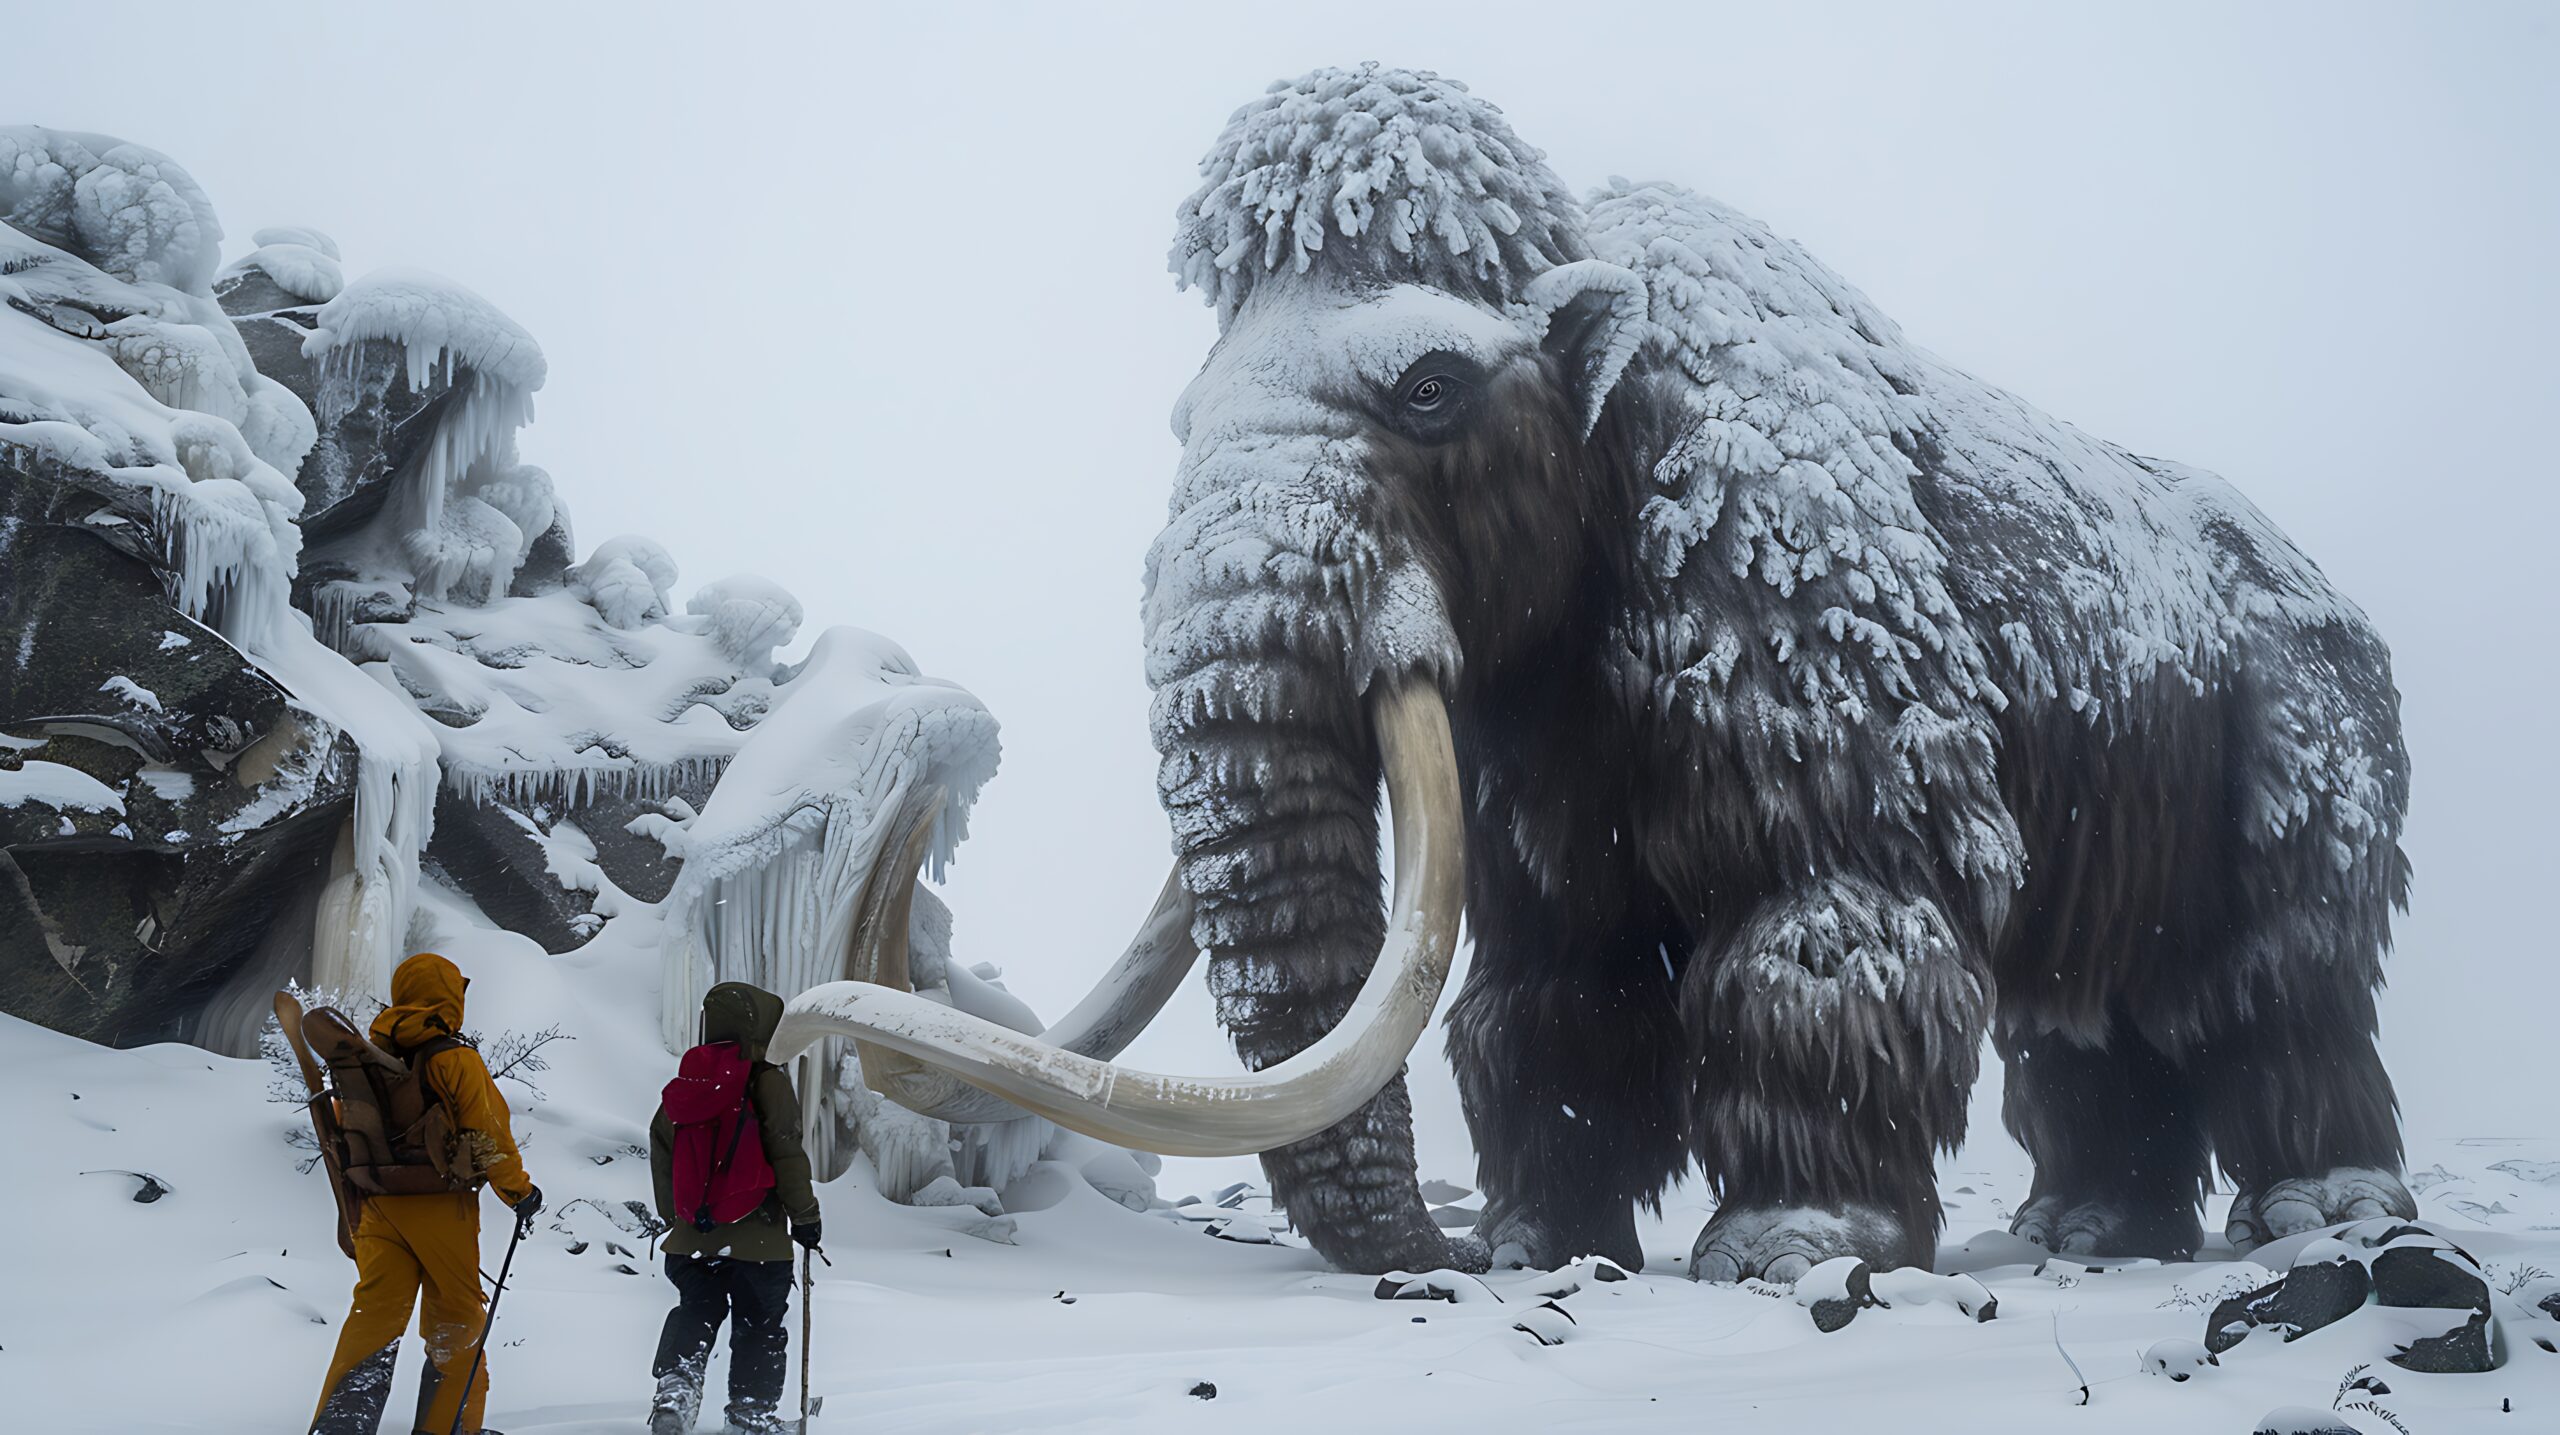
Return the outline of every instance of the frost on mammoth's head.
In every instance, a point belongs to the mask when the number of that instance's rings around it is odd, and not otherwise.
[[[1179,209],[1170,265],[1184,287],[1199,287],[1224,325],[1267,271],[1307,272],[1320,263],[1383,280],[1416,282],[1501,305],[1514,302],[1527,281],[1550,267],[1588,256],[1579,208],[1538,150],[1515,137],[1498,109],[1431,72],[1381,68],[1373,62],[1351,70],[1319,69],[1237,110],[1201,166],[1203,184]]]

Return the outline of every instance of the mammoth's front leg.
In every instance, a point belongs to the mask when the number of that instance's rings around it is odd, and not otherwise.
[[[1684,1163],[1680,1101],[1685,1049],[1664,953],[1651,934],[1577,937],[1555,929],[1544,904],[1493,902],[1480,884],[1470,913],[1476,948],[1467,981],[1448,1015],[1448,1048],[1475,1148],[1485,1203],[1478,1230],[1494,1261],[1543,1268],[1595,1253],[1634,1271],[1643,1265],[1634,1219],[1635,1204],[1656,1198]]]
[[[1322,1256],[1340,1269],[1356,1272],[1425,1271],[1446,1266],[1482,1270],[1486,1266],[1480,1247],[1452,1242],[1431,1220],[1417,1182],[1410,1096],[1401,1073],[1351,1116],[1315,1137],[1262,1153],[1261,1162],[1276,1202]],[[1256,1071],[1297,1053],[1332,1029],[1350,1005],[1351,991],[1320,994],[1316,1001],[1236,1001],[1228,989],[1219,991],[1241,1058]],[[1249,996],[1304,996],[1281,988]],[[1254,1009],[1243,1021],[1232,1014],[1236,1006]]]
[[[1833,875],[1763,899],[1730,935],[1701,950],[1682,980],[1681,1011],[1696,1064],[1688,1134],[1702,1171],[1721,1193],[1720,1206],[1692,1248],[1691,1275],[1703,1280],[1788,1279],[1834,1255],[1857,1255],[1879,1266],[1928,1265],[1942,1215],[1934,1181],[1935,1156],[1959,1143],[1992,997],[1987,964],[1933,897],[1902,892],[1863,876]]]

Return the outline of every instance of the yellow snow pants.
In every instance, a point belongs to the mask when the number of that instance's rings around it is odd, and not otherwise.
[[[430,1362],[422,1377],[414,1430],[444,1435],[453,1427],[457,1402],[463,1402],[463,1431],[480,1431],[487,1386],[485,1360],[465,1402],[462,1382],[471,1365],[484,1318],[479,1265],[479,1216],[477,1192],[365,1198],[354,1237],[358,1279],[311,1429],[311,1435],[376,1435],[388,1400],[399,1346],[423,1290],[419,1328]]]

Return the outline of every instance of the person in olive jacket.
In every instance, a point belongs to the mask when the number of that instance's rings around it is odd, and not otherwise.
[[[658,1384],[651,1411],[651,1435],[693,1431],[712,1342],[724,1318],[730,1325],[729,1426],[748,1435],[787,1429],[778,1415],[787,1365],[786,1329],[794,1242],[815,1249],[821,1236],[820,1212],[803,1143],[801,1108],[786,1071],[762,1060],[785,1007],[782,998],[742,982],[714,985],[703,1001],[701,1043],[736,1042],[752,1065],[746,1091],[776,1180],[764,1203],[738,1220],[698,1230],[690,1214],[677,1211],[673,1191],[674,1128],[662,1106],[652,1124],[651,1152],[657,1211],[671,1227],[660,1248],[679,1301],[664,1324],[652,1369]]]

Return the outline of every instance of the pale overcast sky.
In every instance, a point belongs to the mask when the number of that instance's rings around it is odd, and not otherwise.
[[[984,698],[1004,724],[1006,755],[947,888],[964,957],[997,961],[1044,1015],[1060,1014],[1127,936],[1166,863],[1139,664],[1138,581],[1177,457],[1166,414],[1214,335],[1210,316],[1163,272],[1172,211],[1228,112],[1278,77],[1372,58],[1463,78],[1580,189],[1616,173],[1703,188],[1806,243],[1932,350],[2107,438],[2229,475],[2370,612],[2394,647],[2415,762],[2415,899],[2391,973],[2384,1048],[2418,1132],[2552,1131],[2547,1074],[2560,997],[2553,910],[2560,761],[2555,761],[2551,429],[2560,316],[2552,7],[1602,5],[1015,7],[568,6],[519,3],[385,7],[6,5],[11,67],[0,118],[106,132],[168,151],[211,193],[238,253],[258,226],[306,222],[337,236],[349,267],[427,266],[480,290],[540,337],[551,371],[523,452],[553,473],[585,547],[623,531],[662,539],[693,584],[745,570],[799,594],[812,621],[873,627]],[[1196,986],[1133,1055],[1161,1066],[1231,1064]],[[1435,1035],[1420,1058],[1426,1171],[1464,1177],[1468,1165]]]

